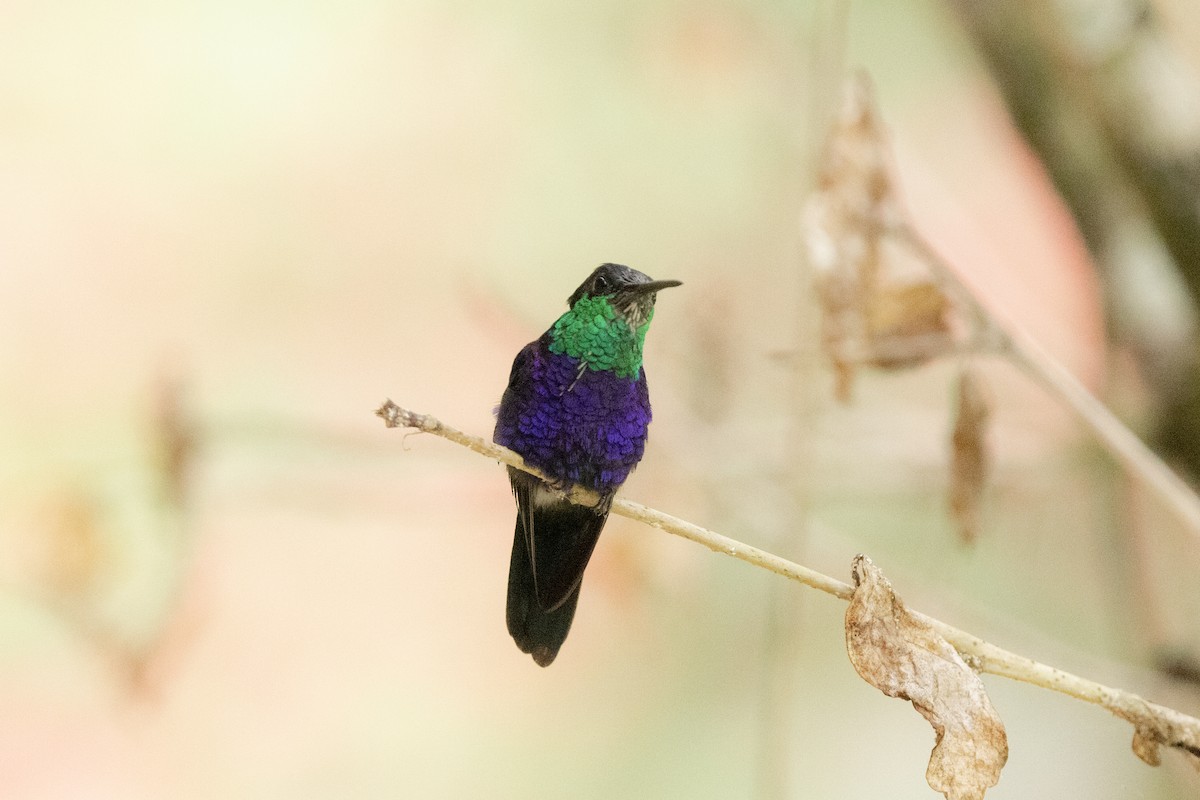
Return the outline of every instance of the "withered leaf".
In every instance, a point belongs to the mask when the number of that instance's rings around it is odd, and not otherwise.
[[[957,389],[956,416],[951,441],[951,465],[949,491],[949,507],[961,540],[968,544],[973,543],[978,535],[981,505],[987,477],[989,457],[986,435],[990,408],[983,380],[974,370],[964,369],[960,374]]]
[[[872,294],[878,270],[882,237],[888,224],[899,216],[882,145],[883,134],[868,80],[862,75],[850,84],[822,157],[817,189],[805,208],[804,240],[816,277],[816,287],[822,313],[822,345],[838,376],[836,395],[844,402],[849,400],[855,366],[868,347],[866,306]]]
[[[1177,712],[1149,703],[1136,696],[1125,695],[1116,697],[1111,704],[1105,704],[1108,709],[1134,726],[1132,749],[1136,756],[1151,766],[1158,766],[1162,763],[1161,747],[1166,746],[1182,752],[1193,768],[1200,770],[1200,749],[1197,745],[1195,731],[1189,729],[1194,720]]]
[[[954,345],[948,320],[950,305],[948,298],[938,285],[930,280],[879,285],[868,300],[867,315],[868,336],[871,342],[871,365],[884,369],[894,369],[920,365],[941,354],[950,351]]]
[[[956,650],[924,622],[909,612],[879,568],[865,555],[857,555],[852,566],[855,589],[846,614],[847,649],[852,664],[861,677],[887,695],[909,700],[934,729],[936,740],[925,776],[930,786],[950,800],[982,800],[987,789],[996,784],[1008,754],[1006,732],[978,676],[965,663]]]
[[[947,318],[951,303],[934,279],[924,251],[915,251],[898,232],[910,233],[890,170],[890,153],[869,80],[860,74],[848,86],[845,101],[835,121],[821,161],[817,190],[806,205],[804,239],[815,274],[815,283],[822,314],[822,347],[835,368],[837,397],[844,402],[849,400],[856,365],[864,363],[890,369],[918,366],[953,349],[954,341]]]
[[[1132,748],[1136,756],[1144,762],[1151,766],[1161,766],[1160,741],[1152,732],[1140,727],[1135,729],[1132,741]]]

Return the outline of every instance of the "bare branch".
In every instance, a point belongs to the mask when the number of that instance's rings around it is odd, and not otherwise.
[[[943,622],[914,611],[913,616],[929,626],[954,647],[965,661],[978,671],[1029,683],[1101,706],[1135,726],[1134,752],[1146,762],[1157,766],[1159,746],[1173,747],[1188,755],[1195,767],[1200,768],[1200,720],[1175,710],[1149,702],[1136,694],[1104,685],[1013,653]],[[852,585],[692,523],[636,503],[618,498],[612,503],[612,512],[644,523],[848,601],[853,595]],[[375,413],[390,427],[407,427],[435,434],[485,456],[545,479],[545,474],[526,465],[519,454],[449,426],[430,415],[419,414],[399,406],[389,399]],[[594,505],[598,499],[594,493],[576,486],[564,493],[570,500],[583,505]]]
[[[612,503],[611,512],[632,519],[703,545],[714,551],[723,553],[846,600],[852,596],[853,588],[848,584],[741,542],[632,501],[617,498]],[[519,455],[508,449],[450,427],[434,417],[415,413],[388,400],[374,413],[384,419],[387,427],[408,427],[435,434],[489,457],[553,483],[544,473],[525,464]],[[572,486],[564,495],[579,505],[595,506],[599,499],[595,493],[578,486]]]

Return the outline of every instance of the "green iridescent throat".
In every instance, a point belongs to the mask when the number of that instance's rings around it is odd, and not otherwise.
[[[569,355],[585,362],[589,369],[611,371],[620,377],[635,378],[641,369],[643,342],[653,315],[653,308],[649,311],[646,321],[636,329],[632,329],[626,321],[612,306],[605,296],[592,297],[584,296],[566,313],[557,320],[551,330],[550,352]]]

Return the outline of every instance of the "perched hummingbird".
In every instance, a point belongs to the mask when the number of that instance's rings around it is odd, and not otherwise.
[[[518,453],[554,480],[552,485],[512,467],[507,470],[518,509],[508,582],[507,627],[519,648],[543,668],[552,662],[568,633],[576,609],[583,573],[607,518],[613,496],[642,457],[651,413],[642,355],[644,338],[654,313],[657,290],[682,285],[674,280],[654,281],[640,271],[612,263],[599,266],[568,299],[569,309],[543,335],[523,348],[516,357],[497,414],[494,441]],[[598,493],[602,502],[595,508],[572,504],[553,489],[577,483]]]

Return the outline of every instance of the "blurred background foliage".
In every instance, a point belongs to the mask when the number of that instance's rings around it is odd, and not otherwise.
[[[844,656],[840,604],[615,518],[595,557],[572,637],[551,669],[540,671],[506,637],[502,613],[513,508],[501,470],[429,438],[384,431],[370,412],[384,396],[485,434],[516,350],[550,324],[584,274],[609,259],[686,283],[660,304],[646,358],[657,409],[648,455],[625,494],[838,576],[867,551],[912,605],[1023,653],[1197,714],[1198,542],[1137,489],[1055,403],[1003,365],[981,363],[992,393],[992,471],[975,545],[958,542],[944,507],[955,363],[860,378],[851,406],[834,403],[800,241],[800,214],[847,67],[870,71],[895,145],[895,167],[912,221],[996,310],[1027,329],[1190,477],[1200,474],[1196,337],[1200,15],[1190,1],[811,2],[380,2],[5,3],[0,35],[0,578],[0,792],[9,797],[931,797],[922,777],[932,738],[922,719],[859,681]],[[1025,686],[986,681],[1011,738],[1011,761],[992,797],[1174,798],[1195,794],[1197,778],[1175,760],[1154,771],[1131,756],[1127,726],[1096,709]]]

